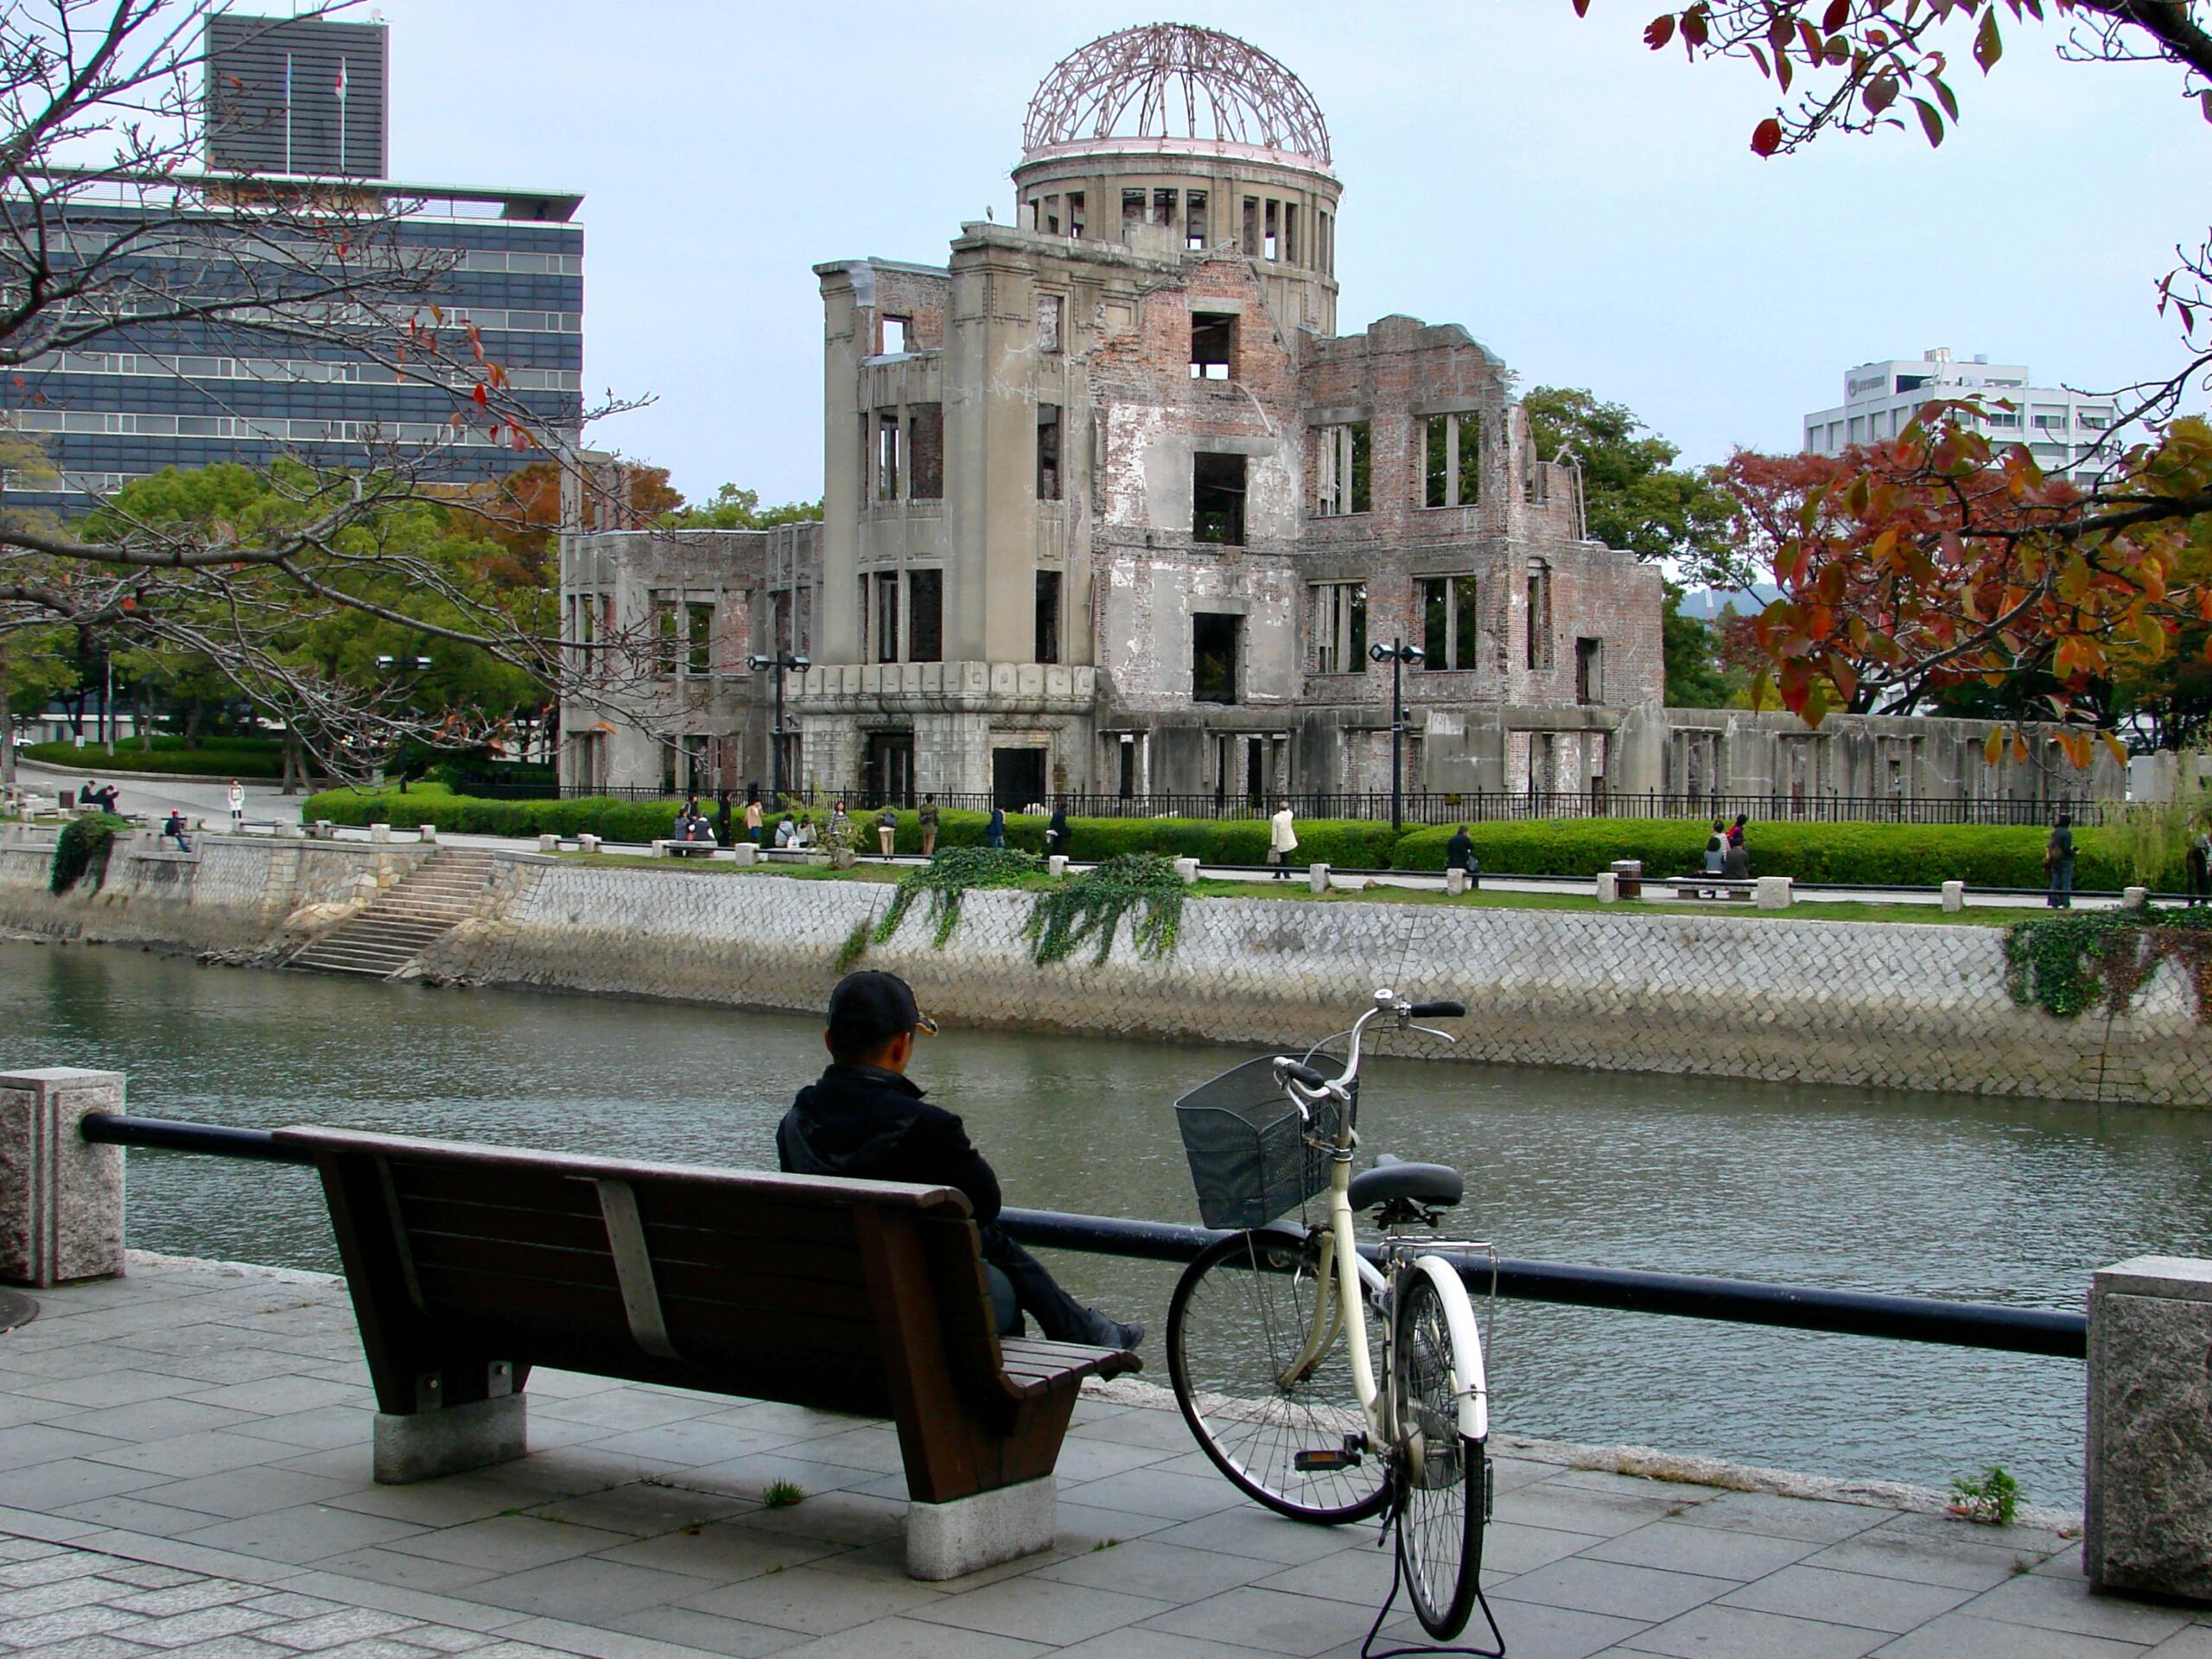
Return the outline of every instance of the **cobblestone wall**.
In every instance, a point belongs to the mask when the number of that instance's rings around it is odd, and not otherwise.
[[[2014,1006],[2003,987],[2002,931],[1991,928],[1616,912],[1594,913],[1211,899],[1185,905],[1178,950],[1160,963],[1137,961],[1122,934],[1109,958],[1036,967],[1020,935],[1030,902],[1024,895],[977,893],[945,950],[933,951],[920,914],[861,960],[906,975],[930,1009],[953,1022],[1241,1043],[1288,1044],[1322,1036],[1383,983],[1415,996],[1460,996],[1471,1007],[1459,1046],[1411,1049],[1459,1059],[2196,1106],[2212,1105],[2212,1053],[2176,970],[2163,969],[2128,1019],[2062,1020]],[[821,1007],[840,945],[889,899],[887,887],[554,867],[530,867],[503,918],[463,925],[425,965],[458,978],[794,1009]]]

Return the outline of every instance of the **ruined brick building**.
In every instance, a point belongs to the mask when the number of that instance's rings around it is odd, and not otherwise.
[[[1889,739],[1832,721],[1817,738],[1783,716],[1672,721],[1663,708],[1660,572],[1586,537],[1573,457],[1538,454],[1504,363],[1459,326],[1388,315],[1357,334],[1337,334],[1339,185],[1323,116],[1295,75],[1243,41],[1197,28],[1157,24],[1097,40],[1055,67],[1029,106],[1011,223],[964,224],[944,266],[847,258],[816,265],[824,309],[824,511],[819,526],[774,532],[569,537],[563,559],[572,639],[651,636],[665,673],[645,712],[567,708],[566,782],[736,787],[772,775],[768,677],[744,668],[756,652],[810,659],[788,677],[787,776],[872,800],[928,791],[1021,804],[1058,795],[1319,798],[1390,788],[1391,669],[1370,651],[1401,640],[1422,653],[1403,673],[1408,788],[1574,796],[1783,788],[1819,794],[1959,791],[1981,734],[1923,721]]]

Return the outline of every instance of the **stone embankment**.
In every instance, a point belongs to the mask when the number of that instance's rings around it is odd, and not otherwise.
[[[2196,1107],[2212,1106],[2212,1052],[2177,967],[2163,967],[2123,1018],[2060,1020],[2014,1003],[2005,988],[2002,931],[1989,927],[1828,922],[1792,918],[1211,899],[1185,903],[1176,950],[1160,962],[1140,961],[1122,933],[1109,957],[1035,965],[1022,934],[1031,900],[1021,893],[975,892],[944,950],[918,912],[861,961],[905,974],[933,1013],[959,1023],[1260,1045],[1307,1042],[1337,1027],[1382,983],[1417,996],[1459,996],[1471,1008],[1456,1048],[1419,1039],[1400,1051],[1467,1060]],[[455,981],[802,1010],[821,1007],[842,946],[890,901],[888,886],[591,866],[505,853],[476,913],[435,940],[403,971]],[[100,892],[48,896],[45,849],[0,848],[0,925],[48,936],[140,942],[275,961],[350,916],[435,848],[207,837],[190,860],[119,847]]]

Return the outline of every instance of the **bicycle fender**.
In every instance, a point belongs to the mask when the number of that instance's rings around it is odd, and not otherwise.
[[[1486,1439],[1489,1427],[1486,1374],[1478,1325],[1465,1287],[1456,1268],[1440,1256],[1427,1255],[1416,1259],[1413,1269],[1427,1275],[1436,1288],[1451,1334],[1453,1351],[1453,1389],[1457,1399],[1459,1433],[1468,1439],[1480,1443]]]

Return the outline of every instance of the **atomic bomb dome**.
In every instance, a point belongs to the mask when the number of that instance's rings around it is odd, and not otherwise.
[[[1023,135],[1025,160],[1062,152],[1070,145],[1133,146],[1158,150],[1258,153],[1326,172],[1332,160],[1326,124],[1318,105],[1300,79],[1268,54],[1232,35],[1186,24],[1155,23],[1100,37],[1065,58],[1046,77],[1029,105]]]

